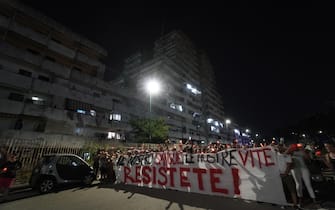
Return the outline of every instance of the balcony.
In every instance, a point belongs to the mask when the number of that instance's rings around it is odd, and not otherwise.
[[[42,68],[49,70],[49,71],[54,73],[58,76],[60,76],[64,78],[69,78],[71,70],[63,65],[53,62],[46,60],[45,59],[42,65]]]
[[[47,36],[41,34],[36,32],[33,30],[29,28],[24,27],[17,23],[13,23],[15,24],[12,24],[10,29],[15,32],[24,36],[25,37],[30,38],[30,39],[35,41],[41,44],[46,45],[47,41]]]
[[[56,42],[52,40],[50,40],[48,47],[50,49],[53,51],[57,52],[62,55],[65,55],[70,58],[74,58],[75,54],[75,51],[72,50],[68,48],[63,45]]]
[[[24,113],[25,115],[34,116],[43,116],[47,107],[44,105],[28,104],[26,102],[24,109]]]
[[[4,113],[15,114],[20,114],[23,108],[23,102],[18,101],[14,101],[7,99],[0,99],[0,112]]]
[[[1,75],[0,79],[0,83],[3,84],[4,84],[9,87],[13,87],[20,88],[24,89],[29,90],[31,85],[32,79],[32,78],[20,75],[15,73],[2,70],[0,70],[0,75]]]

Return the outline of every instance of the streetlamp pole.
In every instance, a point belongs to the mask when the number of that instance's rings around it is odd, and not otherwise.
[[[149,91],[149,141],[151,144],[151,99],[152,101],[151,96],[151,91]]]
[[[150,79],[146,84],[146,89],[149,94],[149,141],[151,142],[152,137],[151,126],[152,116],[151,110],[152,98],[152,94],[156,94],[159,93],[160,89],[160,85],[159,82],[153,79]]]
[[[229,126],[229,124],[232,122],[228,119],[224,122],[226,122],[227,128],[227,141],[229,142],[230,135]]]

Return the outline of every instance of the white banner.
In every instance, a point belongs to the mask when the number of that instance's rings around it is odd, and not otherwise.
[[[116,171],[118,181],[128,184],[158,188],[171,189],[206,194],[218,195],[230,197],[236,197],[249,200],[253,200],[283,205],[287,204],[284,193],[277,163],[276,153],[269,147],[262,147],[264,148],[236,149],[225,150],[217,153],[195,154],[176,152],[162,152],[133,155],[129,157],[121,156],[117,161],[118,170]]]

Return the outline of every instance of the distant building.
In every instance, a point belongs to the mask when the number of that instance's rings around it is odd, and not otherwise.
[[[131,140],[131,128],[128,120],[135,118],[163,117],[169,126],[169,133],[168,138],[173,141],[186,140],[210,142],[223,141],[231,141],[234,135],[233,130],[237,125],[232,123],[229,127],[224,125],[225,120],[222,99],[216,88],[215,79],[212,67],[205,53],[195,47],[188,37],[180,31],[174,31],[159,38],[155,43],[154,49],[136,54],[126,59],[122,76],[111,83],[103,80],[106,67],[103,61],[107,54],[105,49],[68,29],[53,20],[38,12],[15,1],[3,0],[0,4],[0,137],[15,138],[50,136],[54,135],[73,136],[118,140],[116,141]],[[149,112],[149,98],[144,89],[145,82],[151,77],[158,78],[163,86],[163,91],[158,95],[152,97],[152,108]]]
[[[127,110],[125,92],[107,82],[103,81],[105,66],[102,60],[107,56],[107,51],[98,45],[71,31],[58,23],[34,10],[15,1],[0,1],[0,8],[0,122],[1,136],[11,137],[26,136],[39,136],[43,134],[56,134],[74,136],[82,136],[100,138],[112,138],[120,140],[124,139],[125,131],[130,128],[126,122],[129,115]]]
[[[187,36],[182,31],[173,31],[157,39],[153,51],[139,52],[129,57],[125,61],[125,66],[123,76],[114,82],[119,85],[124,87],[131,88],[139,95],[145,97],[143,89],[146,81],[150,78],[155,78],[159,80],[163,86],[163,92],[151,99],[155,107],[152,112],[156,116],[164,117],[170,127],[169,136],[170,140],[190,140],[210,142],[233,140],[233,124],[229,130],[224,124],[225,120],[222,98],[217,90],[213,69],[208,58],[204,52],[196,48]],[[228,133],[231,133],[230,137]]]

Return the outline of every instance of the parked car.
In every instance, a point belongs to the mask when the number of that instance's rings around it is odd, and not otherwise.
[[[92,167],[80,157],[76,155],[72,154],[50,154],[48,155],[44,155],[33,170],[30,180],[31,187],[38,190],[42,193],[47,193],[53,190],[58,185],[68,184],[81,183],[85,185],[90,185],[94,181],[96,176],[94,172]]]

